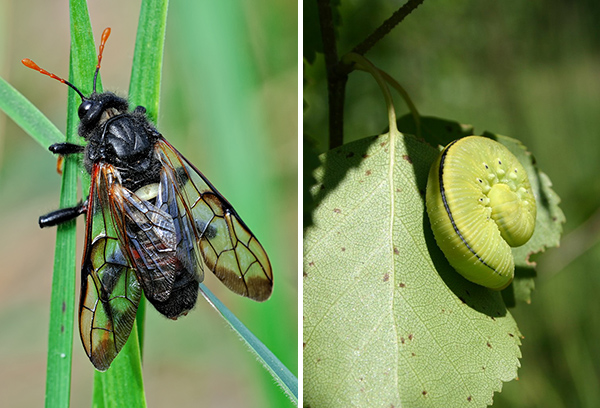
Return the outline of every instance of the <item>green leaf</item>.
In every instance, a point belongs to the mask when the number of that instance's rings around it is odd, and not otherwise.
[[[3,79],[0,77],[0,108],[19,126],[26,132],[45,149],[52,144],[66,141],[65,137],[55,125],[26,98]]]
[[[160,92],[166,24],[168,4],[168,0],[149,0],[143,2],[139,18],[129,91],[129,99],[132,106],[140,105],[146,107],[148,116],[156,125],[158,118]]]
[[[69,406],[70,392],[74,306],[75,302],[75,284],[76,268],[75,264],[76,244],[76,235],[75,220],[57,227],[56,246],[50,309],[50,322],[48,348],[45,405],[49,407]],[[91,83],[91,77],[84,67],[93,52],[93,40],[86,39],[85,33],[91,31],[85,2],[71,1],[71,59],[69,81],[75,84]],[[66,157],[64,167],[61,191],[60,208],[71,207],[77,203],[77,177],[80,167],[79,159],[75,157]],[[79,104],[79,96],[69,87],[67,127],[67,142],[78,142],[76,108]]]
[[[298,380],[291,372],[232,312],[202,283],[199,284],[200,291],[205,298],[220,314],[227,323],[235,330],[251,351],[259,360],[265,368],[277,382],[283,390],[296,406],[298,405]]]
[[[55,248],[54,269],[51,293],[48,342],[45,407],[68,407],[70,399],[71,367],[73,347],[74,309],[75,302],[76,250],[76,223],[74,220],[58,226]],[[73,206],[77,199],[77,176],[79,172],[77,158],[68,156],[65,160],[61,190],[60,208]]]
[[[468,282],[452,269],[435,243],[425,211],[424,199],[427,176],[438,150],[410,136],[384,134],[345,145],[322,156],[322,165],[316,173],[318,183],[312,190],[319,204],[314,214],[314,225],[306,230],[304,245],[304,385],[305,405],[321,406],[483,407],[492,403],[493,392],[501,390],[502,382],[516,378],[520,354],[520,334],[516,324],[499,293]]]
[[[146,403],[143,383],[140,350],[138,336],[137,323],[134,323],[129,339],[121,351],[117,356],[107,371],[103,373],[96,371],[94,379],[93,407],[145,407]]]

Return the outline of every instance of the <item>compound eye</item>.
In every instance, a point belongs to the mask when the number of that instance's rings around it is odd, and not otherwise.
[[[84,100],[80,105],[78,109],[78,115],[81,121],[84,118],[92,106],[93,104],[92,102],[88,100]]]

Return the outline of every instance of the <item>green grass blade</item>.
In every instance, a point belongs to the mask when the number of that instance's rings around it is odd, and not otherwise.
[[[260,340],[204,285],[200,283],[200,290],[205,298],[221,315],[228,324],[235,330],[278,383],[295,405],[298,405],[298,380]],[[296,342],[292,341],[291,347],[296,347]]]
[[[76,263],[75,259],[76,245],[76,223],[74,220],[58,226],[55,249],[54,268],[50,309],[46,385],[46,392],[45,407],[68,407],[70,398],[71,364],[72,360],[75,293],[75,277]],[[66,157],[62,182],[60,204],[61,208],[73,205],[77,199],[77,175],[78,171],[77,158],[73,157]]]
[[[28,100],[19,92],[10,85],[4,79],[0,78],[0,108],[19,126],[26,132],[45,149],[51,144],[65,141],[65,137],[52,122]]]
[[[94,379],[93,407],[126,407],[131,408],[142,407],[146,407],[146,403],[144,390],[139,343],[137,335],[137,323],[134,323],[129,339],[121,351],[112,363],[109,369],[104,373],[96,372]]]
[[[146,107],[148,116],[156,125],[158,116],[161,77],[162,71],[168,0],[147,0],[142,3],[139,20],[129,90],[129,99],[133,106],[140,105]]]
[[[75,303],[75,279],[76,237],[75,220],[57,228],[57,234],[50,311],[50,321],[47,364],[46,397],[46,407],[69,407],[70,391],[74,307]],[[90,83],[89,67],[95,53],[87,9],[84,1],[71,1],[71,58],[69,79],[71,83],[81,84],[80,89],[85,92],[85,83]],[[72,206],[77,203],[77,176],[80,164],[77,157],[66,157],[61,191],[60,208]],[[78,142],[77,129],[77,109],[79,99],[75,92],[69,89],[67,121],[67,142]]]

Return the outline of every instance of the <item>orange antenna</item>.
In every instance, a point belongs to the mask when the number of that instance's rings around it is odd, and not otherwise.
[[[76,91],[83,100],[85,97],[79,89],[72,84],[66,80],[52,73],[51,73],[40,67],[34,62],[26,57],[22,62],[25,66],[29,68],[37,71],[42,74],[49,76],[49,77],[57,80],[62,83],[67,85]]]
[[[97,78],[101,65],[102,57],[104,49],[105,44],[110,35],[111,31],[111,27],[107,27],[103,32],[101,38],[100,47],[99,45],[98,62],[96,68],[95,75],[94,73],[93,89],[94,94],[96,91],[96,86]]]

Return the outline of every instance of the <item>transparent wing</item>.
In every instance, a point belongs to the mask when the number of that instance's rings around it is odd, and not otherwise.
[[[84,348],[93,365],[100,371],[105,371],[124,345],[132,329],[141,295],[141,290],[134,271],[124,252],[119,239],[116,224],[110,209],[107,180],[100,167],[96,165],[93,170],[86,219],[86,241],[82,269],[79,316],[80,334]]]
[[[160,183],[169,186],[175,196],[180,217],[186,218],[196,239],[197,247],[189,247],[190,250],[199,251],[206,266],[232,291],[258,301],[263,301],[269,298],[272,291],[273,279],[271,267],[267,254],[259,242],[229,203],[204,176],[173,147],[162,138],[156,143],[156,153],[163,166],[166,179]]]

